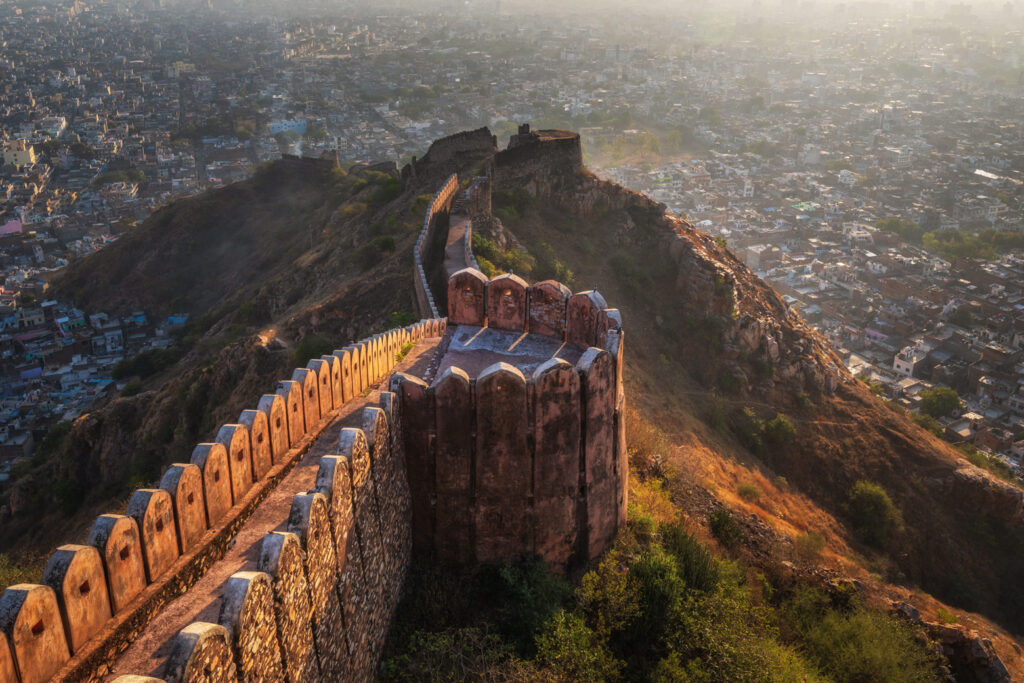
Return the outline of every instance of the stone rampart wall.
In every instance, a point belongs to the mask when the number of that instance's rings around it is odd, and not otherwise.
[[[457,174],[452,174],[434,196],[427,210],[421,231],[414,250],[414,285],[418,307],[421,315],[438,318],[438,310],[430,287],[427,267],[425,263],[429,247],[437,237],[436,232],[439,217],[449,212],[455,195],[459,188],[459,182]]]
[[[456,273],[449,279],[447,296],[449,325],[487,326],[496,329],[529,333],[558,338],[583,349],[593,346],[604,348],[606,341],[606,332],[622,327],[619,309],[608,308],[604,299],[595,289],[574,294],[562,284],[551,280],[529,285],[514,274],[502,274],[490,280],[476,269],[466,268]]]
[[[344,404],[390,373],[402,345],[445,332],[445,320],[435,318],[371,337],[310,362],[259,400],[257,409],[243,411],[237,424],[223,425],[214,442],[196,446],[191,461],[168,467],[157,488],[137,490],[129,500],[125,514],[100,515],[93,526],[85,545],[62,545],[47,562],[42,585],[21,584],[8,588],[0,598],[0,671],[3,682],[101,681],[111,665],[164,606],[195,583],[223,555],[241,526],[336,416]],[[350,434],[333,480],[318,481],[319,496],[297,499],[288,524],[299,540],[298,563],[260,564],[267,573],[235,575],[226,587],[220,625],[192,625],[178,637],[167,680],[232,680],[231,671],[248,680],[250,671],[275,671],[277,647],[271,637],[281,623],[288,643],[305,643],[303,634],[292,635],[287,615],[265,611],[271,603],[290,611],[293,601],[274,602],[287,567],[299,567],[309,581],[315,661],[330,681],[339,670],[371,671],[408,561],[409,507],[403,466],[392,461],[396,404],[388,397],[363,418],[370,435]],[[221,662],[223,678],[201,678],[212,662]],[[297,645],[298,657],[312,662],[314,656]],[[341,625],[347,638],[328,641]]]
[[[414,547],[449,566],[461,567],[510,561],[525,553],[536,553],[563,571],[579,560],[593,558],[606,548],[625,521],[628,468],[622,419],[624,400],[621,377],[623,337],[618,311],[608,308],[597,292],[572,293],[557,281],[529,286],[511,274],[489,280],[477,271],[465,268],[449,280],[449,324],[481,326],[553,337],[577,348],[581,355],[575,365],[559,358],[549,359],[528,376],[509,364],[496,362],[473,380],[458,367],[449,368],[429,386],[423,380],[406,375],[393,376],[391,388],[401,402],[413,517]]]

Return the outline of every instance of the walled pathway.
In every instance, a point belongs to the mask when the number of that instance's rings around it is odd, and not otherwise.
[[[456,272],[470,266],[467,262],[464,241],[469,223],[469,217],[463,214],[459,215],[453,213],[447,237],[444,264],[447,278]]]
[[[165,661],[170,654],[175,637],[182,628],[196,621],[217,623],[225,582],[237,571],[256,571],[258,554],[264,535],[273,531],[285,531],[294,494],[313,489],[321,455],[337,453],[339,433],[343,427],[362,427],[361,417],[364,407],[378,405],[381,390],[386,390],[389,376],[385,376],[371,391],[347,403],[316,440],[307,453],[268,496],[240,530],[226,554],[189,590],[165,607],[113,666],[108,681],[121,674],[134,674],[161,677]],[[422,339],[392,371],[422,375],[432,360],[439,338]]]

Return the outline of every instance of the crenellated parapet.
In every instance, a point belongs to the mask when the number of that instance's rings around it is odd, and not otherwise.
[[[237,422],[221,426],[213,442],[197,444],[189,462],[168,466],[156,487],[135,490],[122,514],[105,514],[96,519],[84,545],[63,545],[55,551],[45,568],[42,585],[13,585],[0,596],[0,682],[102,681],[112,664],[171,601],[197,582],[228,550],[242,526],[334,420],[347,402],[362,396],[390,373],[403,346],[445,333],[446,320],[431,319],[373,336],[311,361],[258,400],[257,408],[242,411]],[[290,627],[287,618],[266,609],[271,604],[291,611],[296,595],[273,603],[280,568],[300,566],[306,577],[293,583],[309,593],[312,639],[319,633],[319,646],[311,655],[333,675],[350,667],[350,643],[361,644],[371,652],[378,652],[408,564],[409,528],[407,503],[382,514],[377,501],[408,498],[403,465],[390,462],[391,446],[402,442],[391,433],[396,402],[389,397],[367,410],[362,423],[372,434],[368,441],[361,430],[338,450],[347,459],[330,478],[318,478],[318,493],[296,498],[288,524],[298,538],[298,563],[269,557],[259,573],[241,573],[228,582],[219,624],[193,624],[177,638],[166,674],[168,680],[236,680],[232,677],[203,678],[202,671],[228,662],[242,679],[276,670],[275,653],[288,650],[271,645],[270,634]],[[361,609],[353,610],[351,596],[362,596]],[[335,634],[349,634],[335,643]],[[372,670],[372,655],[365,664]]]
[[[437,240],[439,232],[439,224],[443,223],[446,229],[446,220],[459,187],[458,174],[452,174],[435,194],[428,206],[420,233],[414,249],[414,289],[418,306],[421,314],[435,318],[439,317],[438,309],[430,285],[430,274],[428,270],[427,257],[430,247]]]
[[[511,561],[526,553],[535,553],[562,571],[578,560],[593,558],[606,549],[625,519],[628,468],[622,417],[624,399],[621,378],[623,339],[620,316],[595,290],[574,294],[564,285],[549,280],[531,286],[515,275],[502,275],[489,280],[478,271],[467,268],[451,276],[448,286],[449,324],[437,378],[431,383],[409,375],[394,375],[391,388],[401,402],[413,519],[413,539],[416,550],[435,555],[443,564],[462,567]]]

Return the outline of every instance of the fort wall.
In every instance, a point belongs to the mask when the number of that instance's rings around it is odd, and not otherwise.
[[[83,546],[61,545],[47,563],[43,585],[13,585],[0,598],[0,681],[97,681],[163,607],[194,584],[223,555],[241,526],[342,409],[346,393],[350,399],[391,372],[402,345],[444,333],[445,321],[436,318],[368,338],[300,368],[273,393],[262,396],[257,409],[243,411],[238,423],[222,426],[215,442],[196,445],[191,462],[170,465],[157,488],[138,490],[130,497],[125,514],[100,515]],[[213,664],[231,663],[216,680],[235,680],[227,674],[237,670],[239,677],[259,666],[274,671],[273,652],[289,653],[288,647],[255,647],[274,636],[300,653],[287,662],[288,673],[309,671],[291,660],[303,657],[304,627],[274,609],[292,610],[298,598],[290,593],[308,591],[316,664],[329,674],[351,670],[354,655],[364,669],[371,672],[406,570],[411,537],[405,468],[390,461],[399,439],[392,432],[396,404],[390,398],[363,419],[373,436],[352,441],[336,474],[313,498],[297,498],[288,526],[299,538],[298,564],[284,556],[260,564],[265,573],[232,577],[219,625],[194,625],[178,636],[167,680],[215,680],[201,673]],[[294,572],[297,565],[305,574],[301,590],[281,582],[280,572]],[[347,613],[353,627],[341,630]]]
[[[479,326],[510,333],[541,334],[577,350],[576,364],[555,356],[527,373],[503,361],[485,368],[474,380],[459,367],[449,367],[432,384],[408,375],[394,375],[390,389],[400,398],[412,506],[415,549],[435,556],[443,564],[456,567],[511,561],[526,553],[536,553],[556,568],[566,570],[577,561],[595,557],[606,549],[624,522],[628,473],[622,419],[624,400],[621,384],[622,340],[621,318],[595,290],[573,294],[557,281],[530,286],[512,274],[488,280],[480,272],[466,268],[450,278],[448,295],[450,331],[468,325],[467,337]]]
[[[417,301],[432,317],[349,345],[298,368],[233,423],[221,427],[214,441],[197,445],[189,462],[170,465],[157,488],[135,491],[124,514],[100,515],[83,546],[61,546],[48,563],[43,585],[14,585],[0,597],[0,681],[98,681],[163,608],[197,582],[225,553],[244,524],[350,400],[360,397],[393,370],[401,347],[427,337],[445,337],[424,377],[433,377],[457,328],[479,328],[520,339],[544,337],[542,347],[559,349],[537,364],[494,363],[473,377],[452,365],[431,384],[410,375],[394,374],[376,406],[363,408],[358,425],[341,429],[335,452],[320,457],[313,490],[295,494],[287,518],[261,540],[255,571],[238,571],[225,582],[216,623],[194,622],[177,633],[161,674],[169,683],[249,680],[372,681],[415,550],[433,555],[447,565],[461,567],[514,560],[524,553],[537,553],[559,571],[602,553],[625,522],[628,471],[623,423],[621,316],[595,291],[575,293],[553,280],[530,285],[512,274],[489,280],[471,267],[457,272],[446,283],[448,319],[438,317],[425,260],[459,190],[457,175],[449,176],[430,204],[415,252]],[[525,131],[509,149],[519,155],[539,141],[573,145],[565,136]],[[478,178],[465,197],[467,204],[485,206],[472,189],[490,194],[490,178]],[[476,131],[464,139],[467,155],[482,150]],[[121,676],[121,683],[161,683],[147,676]],[[470,230],[464,247],[471,257]]]
[[[336,454],[321,456],[314,490],[294,495],[285,532],[271,531],[264,538],[259,551],[258,572],[237,572],[225,583],[218,624],[193,623],[178,633],[164,673],[168,683],[226,682],[240,680],[339,681],[372,681],[411,558],[411,517],[401,453],[401,415],[393,394],[382,392],[379,406],[367,406],[362,413],[363,428],[342,428]]]
[[[458,176],[453,173],[434,196],[427,210],[422,228],[414,249],[414,286],[417,303],[421,315],[430,318],[438,318],[439,314],[430,285],[429,273],[426,264],[428,251],[438,238],[438,225],[443,223],[447,228],[447,217],[459,186]]]

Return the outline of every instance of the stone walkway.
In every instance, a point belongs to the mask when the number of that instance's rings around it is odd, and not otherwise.
[[[447,278],[450,278],[452,274],[469,266],[467,262],[463,241],[469,224],[469,217],[464,214],[457,214],[453,213],[450,218],[450,225],[446,241],[444,266]]]
[[[177,632],[189,624],[198,621],[217,623],[223,586],[231,575],[240,571],[255,571],[262,538],[269,532],[286,530],[288,516],[294,495],[313,488],[321,456],[336,453],[339,434],[343,427],[360,427],[363,407],[379,405],[380,390],[386,390],[388,381],[386,376],[371,392],[347,403],[324,430],[304,456],[267,497],[240,530],[226,554],[192,587],[162,610],[117,662],[106,680],[110,681],[122,674],[132,674],[162,677],[164,662],[169,655]],[[420,341],[392,371],[422,376],[433,357],[439,338],[427,338]]]

